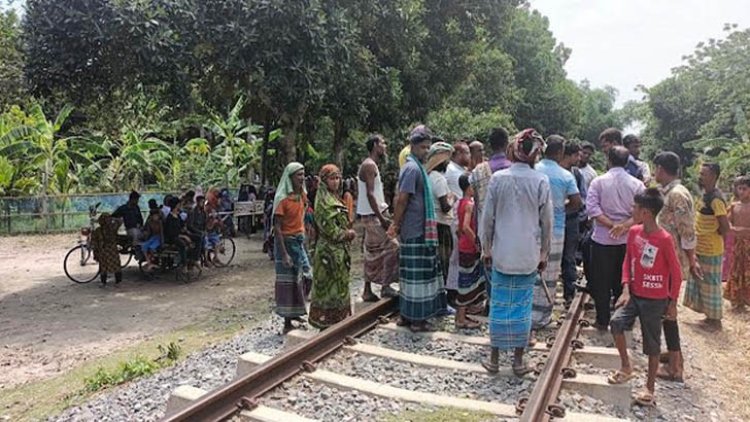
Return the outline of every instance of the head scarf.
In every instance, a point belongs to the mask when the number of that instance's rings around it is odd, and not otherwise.
[[[431,145],[427,158],[426,171],[429,173],[437,167],[446,161],[449,161],[454,150],[453,146],[445,142],[437,142]]]
[[[108,213],[102,213],[98,219],[98,223],[102,233],[102,237],[104,241],[110,242],[115,240],[117,235],[117,224],[111,219],[111,215]]]
[[[278,205],[292,193],[294,189],[293,190],[292,176],[299,171],[304,169],[303,165],[297,162],[291,162],[286,167],[281,178],[274,197],[273,210],[274,214],[278,206]],[[303,185],[302,190],[305,191],[304,183]]]
[[[341,171],[336,165],[332,164],[326,164],[320,169],[319,176],[324,186],[328,178],[335,175],[341,175]]]
[[[517,161],[529,164],[534,164],[530,162],[535,157],[536,153],[544,150],[546,143],[540,134],[535,129],[526,129],[516,135],[514,140],[509,149],[513,157],[513,161]],[[532,148],[528,154],[524,151],[523,144],[528,141],[534,142]]]

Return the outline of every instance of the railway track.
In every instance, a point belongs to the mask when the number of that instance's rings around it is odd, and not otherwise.
[[[626,413],[630,406],[630,385],[608,386],[604,376],[578,373],[574,364],[581,362],[597,368],[614,369],[620,361],[614,348],[589,346],[586,340],[597,333],[586,323],[584,305],[588,299],[586,293],[579,293],[560,321],[556,334],[531,350],[547,358],[538,364],[538,376],[529,396],[517,397],[517,403],[500,403],[401,388],[320,368],[330,356],[341,353],[352,353],[440,371],[473,372],[487,378],[486,383],[492,383],[494,377],[514,377],[509,367],[496,375],[487,374],[478,362],[465,362],[421,354],[410,353],[357,340],[372,331],[386,331],[398,336],[422,337],[430,341],[443,341],[483,347],[489,347],[489,336],[470,336],[449,332],[413,333],[392,322],[398,311],[398,298],[384,299],[363,309],[350,318],[318,334],[296,330],[287,335],[287,350],[274,357],[249,352],[239,357],[236,378],[230,383],[208,393],[185,385],[177,389],[168,402],[166,422],[244,420],[288,422],[317,420],[264,405],[263,397],[297,376],[341,390],[354,390],[363,394],[435,407],[448,407],[490,413],[500,419],[541,422],[552,420],[613,422],[623,420],[602,414],[576,413],[565,408],[559,401],[562,390],[571,390],[604,402]]]

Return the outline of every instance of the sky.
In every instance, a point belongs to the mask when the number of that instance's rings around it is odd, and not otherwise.
[[[671,74],[671,69],[682,64],[682,57],[692,53],[699,42],[726,36],[723,28],[725,23],[737,23],[741,29],[750,27],[750,0],[530,0],[531,6],[549,18],[550,28],[558,41],[572,49],[572,55],[566,66],[569,78],[577,81],[588,79],[593,87],[608,85],[615,87],[619,93],[617,104],[621,105],[627,100],[641,100],[642,93],[634,91],[637,85],[653,86]]]

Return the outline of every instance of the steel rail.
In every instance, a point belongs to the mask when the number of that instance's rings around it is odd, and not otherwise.
[[[361,335],[376,326],[382,317],[391,315],[398,310],[398,297],[382,299],[373,305],[347,319],[332,326],[314,337],[295,346],[254,369],[246,375],[224,386],[205,395],[180,412],[163,420],[168,422],[187,421],[224,421],[240,410],[253,408],[261,396],[302,371],[310,365],[324,358],[341,347],[347,339]]]
[[[573,349],[572,343],[575,339],[578,323],[583,313],[583,306],[589,294],[581,292],[575,297],[566,315],[553,344],[546,364],[538,379],[530,397],[526,404],[520,419],[523,422],[548,422],[555,411],[556,402],[563,382],[563,370],[569,364]]]

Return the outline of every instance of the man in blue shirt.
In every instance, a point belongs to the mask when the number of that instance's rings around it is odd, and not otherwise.
[[[574,177],[571,172],[561,167],[559,163],[563,160],[566,141],[561,135],[551,135],[547,140],[547,144],[544,154],[544,158],[535,166],[536,170],[546,175],[549,181],[554,211],[554,218],[549,258],[547,267],[542,274],[542,280],[535,285],[532,319],[532,328],[536,330],[550,324],[554,298],[548,298],[544,288],[541,283],[545,283],[549,292],[554,292],[557,280],[560,275],[565,236],[566,212],[573,212],[579,210],[582,205],[582,199]]]
[[[599,141],[602,151],[605,156],[608,156],[610,148],[617,146],[623,146],[623,137],[620,130],[613,128],[608,128],[601,133],[599,137]],[[628,159],[628,161],[624,168],[627,173],[639,180],[644,181],[644,173],[636,158],[630,153]]]

